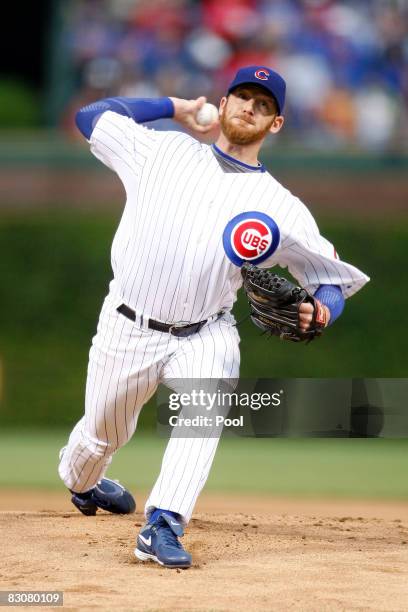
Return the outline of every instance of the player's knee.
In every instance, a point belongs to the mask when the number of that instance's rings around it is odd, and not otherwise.
[[[104,457],[104,456],[113,454],[119,446],[116,440],[100,439],[102,438],[93,436],[84,431],[82,441],[83,439],[83,444],[90,453],[96,458]]]

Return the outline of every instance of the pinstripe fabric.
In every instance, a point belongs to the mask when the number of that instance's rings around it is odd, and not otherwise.
[[[85,405],[85,415],[75,427],[69,439],[68,445],[60,463],[59,472],[67,487],[79,492],[88,490],[94,486],[104,474],[114,452],[128,441],[134,433],[141,408],[155,392],[158,382],[158,373],[169,352],[172,353],[178,346],[178,340],[173,336],[152,331],[141,330],[125,317],[116,312],[117,302],[110,294],[106,299],[100,315],[98,328],[90,349]]]
[[[168,443],[163,459],[160,474],[146,503],[145,512],[147,516],[157,507],[169,509],[181,515],[185,523],[189,522],[196,500],[208,477],[221,433],[221,428],[204,429],[198,437],[181,438],[173,434]],[[231,381],[232,387],[239,376],[239,337],[236,327],[232,327],[230,316],[225,317],[206,326],[198,333],[190,337],[168,361],[162,368],[162,381],[175,391],[180,393],[186,390],[184,381],[193,380],[205,380],[206,385],[211,384],[211,388],[205,387],[208,392],[216,392],[221,383]]]
[[[220,380],[237,379],[239,374],[239,335],[229,314],[204,326],[199,333],[186,338],[177,338],[166,333],[142,330],[116,311],[117,301],[109,295],[105,301],[90,352],[86,393],[85,415],[77,424],[72,432],[59,466],[59,473],[67,487],[78,492],[89,490],[102,478],[115,452],[129,440],[135,431],[140,410],[156,390],[159,382],[181,391],[184,379],[212,378],[216,389]],[[196,500],[207,478],[217,446],[219,431],[208,431],[204,439],[170,439],[163,460],[162,469],[146,506],[147,511],[153,505],[175,511],[183,516],[184,521],[188,522]]]
[[[91,152],[119,174],[127,193],[127,203],[112,246],[112,264],[117,291],[127,305],[156,319],[171,323],[181,321],[194,322],[207,318],[222,308],[231,308],[242,283],[239,270],[226,256],[222,240],[223,231],[232,218],[245,211],[255,211],[268,214],[280,228],[281,242],[276,251],[260,265],[268,268],[278,264],[289,269],[303,286],[313,291],[321,284],[337,284],[347,298],[367,283],[368,277],[355,267],[338,259],[333,246],[321,236],[312,215],[304,205],[267,172],[225,172],[216,158],[212,147],[202,144],[185,134],[177,132],[157,132],[139,125],[127,118],[107,111],[98,121],[91,138]]]

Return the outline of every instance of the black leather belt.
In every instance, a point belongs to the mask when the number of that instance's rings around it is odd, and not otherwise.
[[[154,319],[148,319],[148,328],[157,331],[170,333],[173,335],[180,337],[186,337],[199,331],[207,323],[207,319],[200,322],[186,325],[176,324],[168,324],[153,320]],[[135,322],[137,317],[135,311],[123,303],[117,309],[117,311],[129,319]],[[222,316],[223,311],[220,311],[217,316]]]

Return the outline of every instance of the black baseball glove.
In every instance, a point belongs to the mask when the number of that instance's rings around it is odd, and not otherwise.
[[[295,285],[287,279],[280,277],[268,270],[259,268],[248,263],[244,263],[241,269],[243,284],[250,306],[250,315],[254,324],[266,333],[278,336],[282,339],[290,340],[295,342],[304,341],[308,342],[320,336],[326,324],[326,313],[320,302],[304,289]],[[300,305],[305,302],[310,302],[314,308],[312,321],[307,331],[301,330],[299,326],[299,311]]]

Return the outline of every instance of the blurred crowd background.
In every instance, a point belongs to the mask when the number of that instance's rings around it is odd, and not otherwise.
[[[347,148],[373,151],[400,151],[408,148],[408,2],[403,0],[77,0],[67,4],[63,10],[60,57],[65,57],[65,67],[71,76],[71,91],[67,93],[66,106],[60,104],[58,121],[68,132],[72,125],[71,114],[80,104],[107,95],[150,97],[170,95],[191,98],[205,94],[210,101],[217,103],[235,72],[241,65],[266,64],[282,72],[288,83],[285,131],[274,142],[280,144],[286,141],[308,148],[339,150]],[[51,85],[58,90],[58,79]]]

